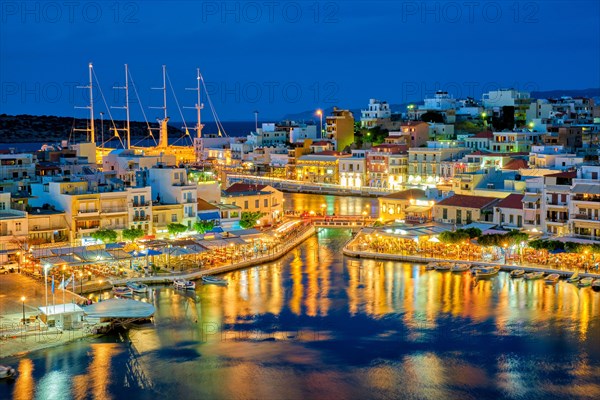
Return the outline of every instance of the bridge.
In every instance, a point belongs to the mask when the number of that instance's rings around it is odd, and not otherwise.
[[[303,218],[306,221],[310,221],[311,224],[316,227],[333,228],[358,228],[366,226],[372,226],[378,219],[363,217],[365,216],[324,216],[316,215]]]

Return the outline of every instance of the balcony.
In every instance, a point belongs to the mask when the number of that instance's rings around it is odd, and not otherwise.
[[[147,207],[151,205],[151,202],[149,201],[145,201],[147,202],[130,202],[130,204],[134,207]]]
[[[564,202],[554,201],[549,201],[546,203],[547,207],[558,208],[564,208],[568,207],[568,203]]]
[[[77,213],[78,216],[88,216],[99,215],[99,210],[95,209],[91,210],[85,209],[87,210],[78,210]]]
[[[197,201],[197,200],[193,198],[191,199],[184,199],[184,203],[189,203],[187,204],[196,203]]]
[[[112,214],[124,214],[128,212],[128,209],[125,207],[114,207],[112,208],[102,208],[101,214],[105,215]]]
[[[547,218],[546,221],[549,224],[557,224],[561,225],[566,224],[568,220],[564,218]]]
[[[149,221],[150,217],[149,215],[144,215],[146,216],[137,216],[133,218],[133,220],[134,222]]]
[[[587,221],[600,222],[600,218],[598,217],[591,216],[587,214],[571,214],[571,219],[574,220]]]
[[[572,201],[580,202],[591,203],[595,205],[600,206],[600,197],[596,197],[579,195],[575,195],[572,197]]]

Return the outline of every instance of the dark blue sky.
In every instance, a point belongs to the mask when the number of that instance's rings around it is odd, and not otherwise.
[[[482,90],[508,86],[526,90],[580,89],[600,86],[600,6],[598,1],[370,1],[262,1],[252,2],[192,1],[166,2],[145,0],[112,2],[42,2],[4,1],[0,6],[0,79],[2,84],[0,113],[26,113],[85,117],[85,110],[74,110],[74,105],[85,105],[85,98],[73,86],[87,81],[87,63],[92,61],[109,105],[119,105],[120,99],[110,87],[123,82],[123,63],[128,63],[148,116],[152,121],[161,111],[147,109],[160,104],[162,95],[149,89],[161,85],[161,65],[166,64],[180,105],[194,105],[194,94],[183,89],[195,85],[195,68],[200,67],[211,92],[213,101],[222,120],[253,120],[253,110],[260,110],[261,119],[278,118],[285,114],[335,105],[343,107],[362,107],[373,97],[396,103],[417,100],[439,88],[448,90],[457,97],[480,96]],[[173,98],[169,93],[169,113],[173,120],[181,120]],[[142,119],[138,106],[132,106],[132,119]],[[183,110],[187,121],[194,122],[194,110]],[[96,111],[106,111],[102,101],[97,95]],[[122,110],[113,110],[114,118],[123,118]]]

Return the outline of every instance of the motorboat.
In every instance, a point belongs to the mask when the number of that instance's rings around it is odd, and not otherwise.
[[[438,264],[437,262],[431,262],[427,264],[425,269],[427,270],[431,270],[435,269]]]
[[[15,377],[17,373],[15,369],[9,366],[4,365],[0,365],[0,379],[11,379]]]
[[[524,276],[525,272],[523,269],[515,269],[510,272],[510,277],[513,278],[520,278]]]
[[[126,296],[130,296],[133,294],[133,290],[127,286],[114,286],[112,290],[115,295]]]
[[[435,270],[441,272],[450,271],[453,265],[452,263],[442,262],[444,263],[439,263],[435,266]]]
[[[576,272],[567,279],[567,282],[572,283],[577,283],[581,278],[578,272]]]
[[[464,272],[468,271],[471,267],[471,265],[466,263],[456,263],[455,265],[450,268],[451,272],[455,272],[457,273]]]
[[[174,280],[173,284],[176,289],[190,290],[194,290],[196,285],[195,286],[195,282],[182,279],[178,279]]]
[[[595,279],[592,283],[592,285],[591,286],[593,291],[599,292],[600,290],[600,279]]]
[[[590,277],[586,277],[579,280],[578,285],[580,287],[584,287],[591,286],[593,282],[593,279]]]
[[[144,284],[137,282],[129,282],[128,284],[127,282],[127,287],[131,289],[134,293],[146,293],[148,290],[148,286]]]
[[[553,284],[557,283],[560,278],[560,275],[555,273],[548,275],[545,279],[545,283],[549,284]]]
[[[539,271],[536,271],[527,273],[524,275],[524,279],[529,280],[535,280],[542,279],[544,276],[544,272]]]
[[[224,285],[228,285],[228,281],[224,279],[206,275],[204,276],[202,276],[202,280],[204,283],[211,284]]]
[[[480,268],[476,271],[475,276],[478,278],[488,278],[497,275],[501,267],[495,266],[492,267],[484,267]]]

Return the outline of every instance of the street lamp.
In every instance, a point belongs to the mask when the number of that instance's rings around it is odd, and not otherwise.
[[[21,252],[19,251],[16,253],[17,257],[18,269],[18,273],[22,272],[20,271],[21,263]]]
[[[24,304],[26,297],[24,296],[21,297],[22,305],[23,321],[23,325],[25,325],[25,306]]]
[[[45,297],[46,309],[48,306],[48,293],[47,289],[48,275],[48,269],[50,268],[50,264],[44,264],[43,268],[44,270],[44,274],[45,280],[44,278],[45,284]]]
[[[323,113],[321,109],[318,109],[316,112],[316,113],[320,118],[320,133],[319,137],[322,138],[323,138]]]
[[[81,272],[79,273],[80,281],[80,295],[82,295],[82,291],[83,279],[83,273]]]

